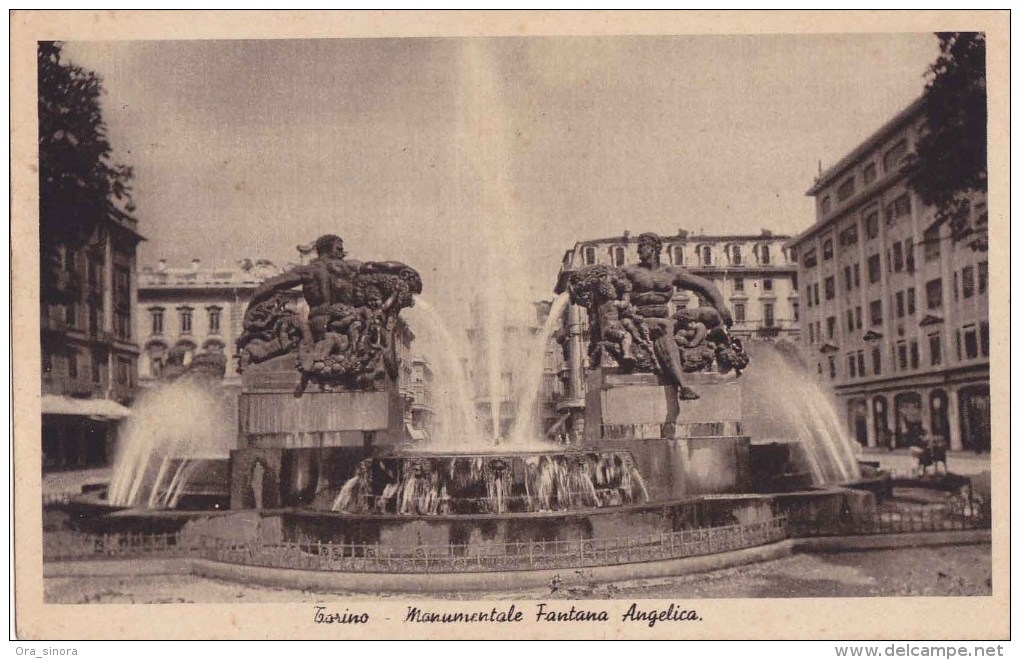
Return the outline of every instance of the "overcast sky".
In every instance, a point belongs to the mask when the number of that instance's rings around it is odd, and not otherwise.
[[[104,111],[117,160],[135,167],[134,194],[142,233],[149,239],[138,251],[141,266],[165,258],[180,266],[196,257],[212,265],[229,265],[242,258],[268,258],[280,264],[296,260],[295,246],[328,232],[341,234],[355,259],[404,260],[422,271],[427,295],[440,306],[459,306],[479,280],[471,270],[487,267],[478,258],[490,248],[521,253],[506,257],[514,287],[526,287],[529,295],[550,297],[562,253],[578,240],[638,231],[775,232],[797,233],[813,221],[813,204],[804,195],[821,165],[832,164],[923,91],[925,69],[938,53],[933,34],[875,35],[475,39],[373,39],[258,41],[77,42],[65,45],[70,60],[99,72],[105,83]]]

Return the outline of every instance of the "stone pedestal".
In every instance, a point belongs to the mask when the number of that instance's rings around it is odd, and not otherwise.
[[[585,439],[589,442],[604,440],[635,440],[639,439],[740,435],[741,401],[741,387],[733,376],[721,376],[714,374],[688,374],[684,382],[697,391],[701,398],[693,401],[677,401],[676,388],[655,374],[623,374],[610,369],[594,369],[588,374],[587,381],[585,421]]]
[[[405,441],[403,402],[395,384],[389,383],[380,391],[355,391],[323,392],[312,386],[298,397],[295,393],[301,377],[296,369],[272,369],[259,366],[248,369],[242,376],[242,390],[238,400],[239,449],[231,451],[230,480],[230,508],[265,509],[311,504],[326,490],[339,488],[363,459]]]
[[[742,432],[740,421],[741,409],[741,389],[734,377],[711,374],[689,374],[684,382],[697,391],[701,398],[693,401],[677,401],[676,388],[654,374],[622,374],[609,369],[596,369],[588,374],[585,417],[585,443],[628,450],[632,453],[645,480],[653,500],[665,500],[700,495],[750,492],[750,440]]]

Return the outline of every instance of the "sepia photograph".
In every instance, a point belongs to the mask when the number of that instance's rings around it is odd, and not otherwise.
[[[255,31],[226,12],[30,12],[12,18],[23,103],[13,107],[15,285],[15,520],[19,632],[31,638],[548,637],[762,639],[1009,638],[1008,370],[1008,12],[848,14],[846,23],[814,14],[763,12],[774,29],[751,29],[738,13],[496,12],[488,29],[465,29],[477,15],[254,12]],[[186,623],[144,623],[158,604]],[[990,169],[990,134],[1001,165]]]

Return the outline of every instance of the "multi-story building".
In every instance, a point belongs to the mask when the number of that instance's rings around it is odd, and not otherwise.
[[[908,185],[906,167],[923,123],[922,103],[917,100],[817,178],[807,194],[816,200],[816,223],[789,243],[791,254],[799,258],[801,341],[810,366],[820,379],[831,384],[845,408],[851,434],[867,446],[903,446],[921,431],[947,439],[952,449],[986,450],[990,444],[988,256],[950,238],[948,227],[935,225],[935,209],[924,205]],[[984,199],[976,201],[977,212],[983,211]]]
[[[413,440],[427,440],[431,437],[434,427],[435,410],[433,401],[434,375],[428,360],[424,356],[414,355],[408,359],[402,361],[401,385],[406,394],[407,405],[405,409],[406,422],[409,426],[408,431]]]
[[[137,221],[125,213],[118,212],[97,225],[87,240],[58,246],[59,262],[54,264],[58,290],[51,299],[41,299],[42,397],[42,445],[44,471],[59,469],[104,466],[111,462],[118,420],[127,415],[137,381],[138,346],[133,328],[137,299],[137,284],[134,276],[137,243],[143,240],[137,230]]]
[[[186,364],[196,352],[221,352],[230,358],[223,383],[230,387],[239,387],[240,381],[233,358],[237,339],[243,331],[243,317],[251,296],[263,280],[281,272],[273,263],[262,260],[256,262],[246,259],[229,268],[202,268],[200,260],[193,260],[188,268],[171,268],[163,260],[154,268],[145,266],[139,275],[138,293],[139,311],[136,318],[137,333],[142,349],[139,368],[141,385],[150,385],[158,378],[172,348],[177,347],[184,352]]]
[[[711,281],[719,288],[729,305],[734,317],[733,335],[740,337],[785,337],[795,341],[800,331],[797,266],[789,257],[786,245],[789,236],[776,235],[766,229],[756,235],[694,235],[682,229],[672,236],[663,236],[663,264],[683,267]],[[561,286],[570,273],[584,266],[595,264],[621,266],[638,263],[636,236],[626,231],[622,236],[581,241],[565,253],[559,275]],[[693,307],[702,303],[693,292],[677,291],[671,303],[677,308]]]

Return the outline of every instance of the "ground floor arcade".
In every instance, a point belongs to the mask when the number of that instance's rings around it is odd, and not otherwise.
[[[900,378],[836,391],[847,415],[848,427],[852,436],[863,446],[896,448],[908,446],[923,434],[944,438],[951,450],[989,451],[991,444],[991,404],[989,374],[987,367],[980,371],[968,371],[945,374]]]

